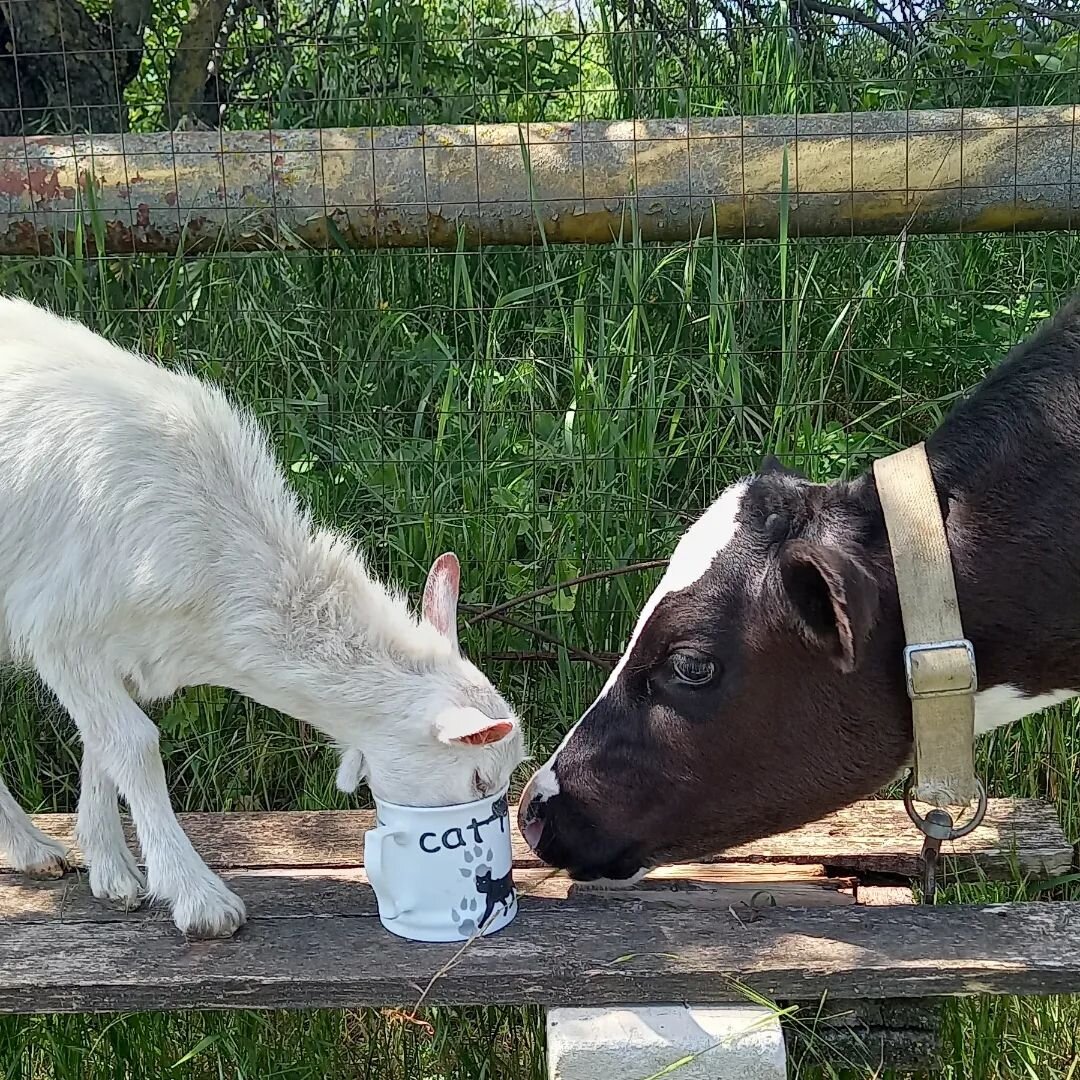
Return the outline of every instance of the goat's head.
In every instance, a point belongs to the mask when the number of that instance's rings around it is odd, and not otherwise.
[[[524,757],[524,743],[519,720],[508,703],[481,671],[460,652],[457,633],[457,608],[461,570],[455,554],[440,555],[429,571],[423,598],[421,622],[410,629],[407,650],[374,650],[368,662],[382,670],[369,684],[377,687],[378,707],[364,710],[369,715],[353,741],[339,738],[342,754],[336,782],[341,790],[351,792],[365,779],[376,797],[403,805],[446,805],[476,800],[501,790]]]
[[[833,486],[815,485],[769,460],[758,475],[732,485],[683,536],[657,589],[643,608],[628,646],[597,699],[525,789],[519,814],[523,834],[542,858],[580,878],[628,879],[658,862],[697,857],[797,826],[875,790],[897,774],[911,755],[911,719],[899,661],[903,641],[884,527],[871,478]]]

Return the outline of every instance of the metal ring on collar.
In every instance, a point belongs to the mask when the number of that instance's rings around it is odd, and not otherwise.
[[[961,826],[950,826],[947,835],[940,835],[937,828],[925,818],[919,814],[914,805],[913,793],[915,784],[914,775],[909,775],[903,794],[904,805],[910,819],[923,834],[939,840],[955,840],[967,835],[980,825],[984,819],[987,807],[987,795],[983,784],[977,780],[977,800],[975,809],[971,818]]]

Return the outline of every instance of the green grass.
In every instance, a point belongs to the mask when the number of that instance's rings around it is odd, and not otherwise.
[[[353,532],[378,567],[416,593],[430,558],[449,547],[463,556],[465,601],[484,606],[579,573],[667,553],[688,516],[768,451],[777,451],[821,479],[841,476],[930,429],[944,410],[1072,287],[1080,240],[1061,236],[729,244],[706,239],[678,247],[428,254],[229,257],[96,263],[69,258],[0,266],[0,288],[47,300],[118,339],[221,380],[265,419],[292,479],[325,517]],[[432,1033],[366,1012],[0,1019],[0,1074],[7,1077],[218,1076],[541,1077],[542,1043],[538,1015],[528,1010],[435,1010]],[[347,805],[333,787],[333,757],[291,721],[222,691],[197,688],[157,711],[175,804],[184,809],[323,808]],[[1076,1063],[1080,1010],[1072,1001],[958,1003],[948,1007],[944,1076],[1062,1076]],[[9,678],[3,688],[0,752],[7,778],[29,809],[69,810],[75,805],[77,748],[68,723],[34,685]],[[982,751],[991,793],[1051,797],[1074,839],[1080,832],[1080,733],[1073,713],[1062,709],[997,734]],[[515,613],[566,643],[618,650],[651,583],[647,575],[629,575],[545,598]],[[537,755],[549,749],[596,692],[603,674],[560,653],[555,664],[486,664],[522,711]],[[473,656],[539,647],[519,630],[485,622],[463,635]],[[948,898],[1021,896],[1029,890],[1020,884],[957,887]]]

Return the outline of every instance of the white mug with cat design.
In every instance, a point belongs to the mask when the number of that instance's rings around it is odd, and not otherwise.
[[[505,791],[471,803],[432,807],[408,807],[376,800],[377,827],[365,834],[365,870],[377,897],[380,920],[385,928],[400,937],[423,942],[465,941],[477,934],[488,935],[508,926],[517,913],[517,894],[513,883],[511,827]]]

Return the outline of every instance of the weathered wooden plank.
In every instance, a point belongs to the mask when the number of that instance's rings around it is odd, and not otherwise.
[[[914,875],[921,869],[921,838],[899,800],[866,800],[797,830],[753,844],[731,849],[722,856],[727,861],[813,861],[855,872]],[[1011,877],[1015,874],[1051,875],[1067,871],[1073,863],[1073,849],[1063,831],[1053,805],[1036,799],[1002,799],[990,801],[984,822],[968,836],[943,846],[941,858],[951,873],[975,869],[989,877]]]
[[[0,933],[0,1010],[21,1012],[201,1008],[295,1008],[414,1004],[430,981],[429,1003],[529,1003],[550,1004],[740,1000],[746,987],[777,1000],[922,997],[974,993],[1047,995],[1080,991],[1080,902],[1005,904],[996,906],[769,908],[746,920],[725,911],[623,910],[616,919],[605,905],[569,901],[559,904],[533,904],[503,933],[475,942],[459,956],[454,946],[426,946],[395,939],[371,917],[254,917],[233,941],[185,943],[166,922],[95,924],[56,922],[23,924]]]
[[[373,814],[364,810],[278,813],[181,814],[185,830],[208,863],[218,869],[288,866],[307,867],[345,867],[362,865],[363,833],[372,826]],[[920,838],[899,801],[867,800],[797,830],[727,851],[717,859],[727,862],[815,863],[852,871],[913,875],[919,871]],[[1068,871],[1074,856],[1052,806],[1038,800],[991,799],[984,823],[967,837],[943,847],[945,873],[974,869],[991,879],[1024,875],[1050,876]],[[73,844],[73,815],[44,815],[34,818],[39,827],[69,844]],[[514,829],[515,866],[537,866],[538,862]]]
[[[825,906],[856,903],[857,880],[852,877],[827,876],[824,866],[785,864],[698,864],[694,863],[657,868],[631,889],[614,889],[590,883],[575,883],[560,875],[554,878],[540,878],[538,885],[531,890],[534,895],[549,895],[586,901],[593,899],[614,903],[631,902],[641,905],[662,905],[704,909],[736,907],[749,911],[764,906]],[[520,878],[537,871],[523,869],[514,872]]]
[[[777,863],[711,863],[684,863],[658,867],[648,873],[646,881],[675,883],[686,880],[715,882],[716,883],[747,880],[784,882],[797,881],[811,881],[820,882],[827,887],[842,888],[841,880],[829,877],[824,865],[808,863],[791,864]],[[612,888],[591,883],[576,883],[580,889],[597,889]],[[622,887],[615,886],[616,892]]]
[[[856,903],[854,879],[826,877],[822,867],[690,865],[667,868],[654,880],[647,879],[632,890],[586,890],[563,875],[540,869],[517,869],[515,876],[525,907],[580,899],[615,911],[665,906],[687,909],[741,907],[747,911],[768,905],[803,906],[836,906]],[[378,911],[363,868],[226,870],[223,876],[245,901],[251,917],[284,918],[341,916],[348,917],[373,917]],[[137,910],[123,911],[93,897],[84,873],[41,882],[7,874],[0,878],[0,932],[13,923],[63,921],[67,923],[168,922],[168,912],[163,906],[147,904]]]
[[[859,883],[855,886],[854,895],[857,902],[862,905],[875,906],[909,905],[915,903],[913,891],[910,887],[898,886],[866,885]]]

